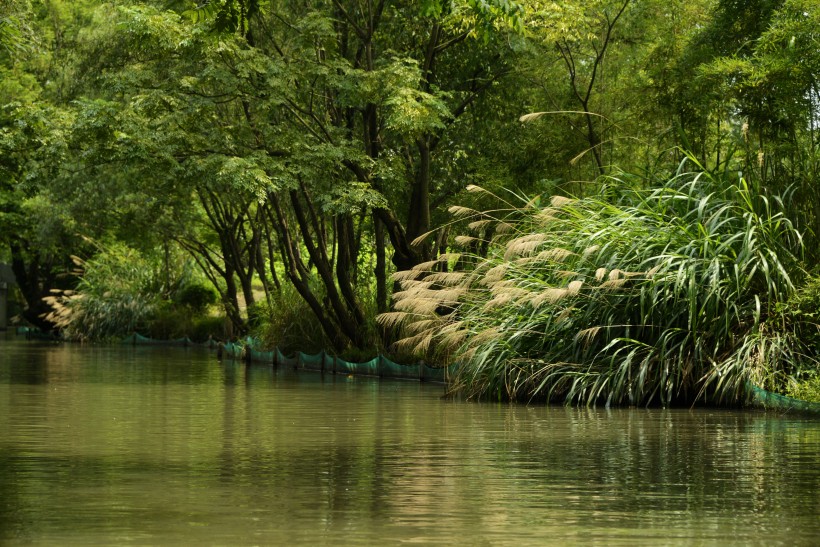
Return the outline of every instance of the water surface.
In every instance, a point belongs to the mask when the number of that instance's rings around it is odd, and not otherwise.
[[[820,545],[820,420],[757,413],[710,410],[576,409],[479,404],[442,399],[442,385],[328,375],[218,362],[212,352],[194,349],[54,345],[29,342],[0,334],[0,544],[151,544],[286,545],[463,544],[468,545],[621,544],[755,544]]]

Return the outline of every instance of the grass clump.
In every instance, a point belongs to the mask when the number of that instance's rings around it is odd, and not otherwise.
[[[781,211],[779,200],[762,196],[742,179],[732,181],[705,172],[681,172],[655,189],[635,190],[612,178],[603,193],[608,199],[554,197],[542,206],[539,199],[501,213],[467,213],[476,237],[489,243],[487,255],[449,255],[395,276],[404,288],[395,298],[395,311],[380,316],[386,326],[403,325],[405,338],[398,345],[422,353],[435,352],[460,366],[454,388],[470,396],[518,400],[545,399],[584,404],[677,404],[703,400],[734,403],[742,400],[748,381],[769,389],[782,389],[795,371],[817,369],[812,349],[804,340],[804,333],[817,327],[812,317],[791,313],[787,304],[796,296],[795,281],[803,276],[798,257],[802,244],[800,235]]]
[[[64,338],[78,341],[101,340],[124,336],[144,328],[155,313],[160,303],[156,289],[152,266],[139,252],[124,245],[116,244],[103,249],[98,255],[86,261],[74,256],[74,260],[79,269],[77,287],[73,290],[57,292],[46,300],[53,310],[47,318],[60,330]]]

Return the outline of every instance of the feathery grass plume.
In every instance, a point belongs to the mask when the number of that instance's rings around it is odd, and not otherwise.
[[[455,328],[446,328],[441,329],[439,343],[447,350],[456,350],[463,345],[467,338],[468,332],[461,327],[460,323],[455,323]]]
[[[413,281],[424,275],[424,271],[420,270],[410,269],[412,270],[406,270],[398,271],[392,274],[391,277],[393,280],[402,283],[408,281]]]
[[[431,269],[441,263],[441,259],[435,259],[430,261],[422,262],[413,266],[411,270],[419,272],[426,272],[431,271]]]
[[[545,234],[533,233],[512,240],[507,243],[504,259],[509,261],[512,257],[525,255],[530,253],[538,247],[546,240]]]
[[[459,235],[455,237],[455,242],[459,245],[468,246],[474,243],[481,242],[482,240],[481,238],[470,236],[463,235]]]
[[[402,326],[402,324],[413,316],[406,312],[400,312],[393,311],[380,314],[377,318],[378,323],[384,327],[390,329]]]
[[[492,224],[494,221],[491,219],[484,219],[480,220],[474,221],[468,224],[468,228],[472,230],[477,231],[481,230]]]
[[[456,252],[446,252],[448,253],[443,253],[439,255],[438,260],[441,262],[446,262],[457,261],[462,258],[462,253]]]
[[[491,299],[484,304],[484,310],[489,310],[496,307],[501,307],[507,305],[513,301],[513,296],[507,293],[499,293],[494,295]]]
[[[537,256],[538,259],[542,261],[549,261],[559,263],[563,262],[569,257],[576,254],[568,250],[559,247],[555,247],[557,248],[548,249],[539,253]]]
[[[564,196],[556,195],[551,197],[550,203],[552,207],[557,209],[573,203],[575,200],[571,198]]]
[[[480,212],[473,209],[466,207],[453,205],[448,210],[454,217],[459,218],[476,215],[480,215]]]
[[[515,225],[509,222],[503,221],[497,224],[496,227],[495,233],[500,235],[505,234],[513,233],[515,230]]]
[[[546,226],[555,221],[560,220],[559,211],[558,209],[551,207],[547,207],[536,212],[533,219],[536,223],[541,226]]]
[[[440,301],[429,299],[408,297],[397,301],[394,304],[394,308],[399,311],[403,311],[425,318],[434,314],[441,305]]]
[[[491,267],[483,276],[481,280],[482,284],[486,285],[490,285],[495,283],[503,279],[506,273],[509,268],[509,265],[505,263],[501,263]]]
[[[465,272],[457,271],[450,271],[446,272],[436,272],[428,275],[425,279],[426,281],[446,287],[451,287],[456,286],[462,282],[467,274]]]
[[[584,249],[581,254],[584,259],[587,259],[600,250],[600,246],[594,244]]]
[[[565,288],[558,288],[550,287],[537,294],[531,299],[531,303],[534,308],[538,308],[543,304],[547,303],[551,304],[555,304],[569,294],[569,291]]]
[[[525,207],[501,220],[485,256],[468,256],[463,276],[447,288],[463,288],[449,315],[423,341],[426,348],[446,347],[453,362],[461,363],[454,387],[470,397],[519,400],[544,399],[584,404],[675,404],[699,400],[741,402],[749,380],[770,388],[782,387],[793,375],[818,370],[816,357],[805,341],[809,332],[819,332],[814,310],[798,316],[793,313],[797,279],[805,277],[799,261],[802,237],[780,210],[779,200],[753,193],[744,181],[702,171],[688,172],[683,168],[669,181],[647,181],[637,189],[624,187],[610,193],[617,201],[593,197],[575,199],[556,196],[541,210]],[[401,309],[421,320],[431,319],[435,308],[422,298],[415,307],[409,301]]]
[[[412,322],[407,328],[407,332],[413,334],[424,334],[429,332],[435,327],[439,327],[443,321],[434,319],[426,319]]]

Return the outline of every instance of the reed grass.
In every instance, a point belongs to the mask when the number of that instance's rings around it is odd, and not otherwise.
[[[447,260],[433,261],[415,269],[414,276],[401,272],[395,277],[403,285],[395,311],[383,317],[384,323],[415,325],[399,346],[460,364],[453,388],[471,397],[518,400],[544,399],[579,404],[681,404],[702,400],[726,403],[742,402],[748,381],[766,387],[782,386],[794,371],[818,367],[813,353],[801,333],[817,324],[789,312],[788,303],[797,292],[795,283],[805,277],[799,258],[802,244],[800,235],[783,212],[779,200],[756,193],[742,178],[733,181],[704,171],[688,172],[682,167],[674,177],[648,190],[634,190],[617,178],[610,178],[603,194],[615,199],[553,197],[546,206],[537,206],[538,199],[493,216],[458,208],[457,214],[487,235],[490,221],[506,226],[492,235],[487,256],[463,256],[459,263],[471,266],[455,272]]]

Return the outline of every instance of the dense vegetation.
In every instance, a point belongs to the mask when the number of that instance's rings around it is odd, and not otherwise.
[[[769,388],[802,393],[816,383],[820,194],[816,187],[820,162],[820,10],[812,0],[561,0],[295,1],[291,0],[129,1],[0,0],[0,261],[11,263],[19,284],[20,319],[75,339],[105,339],[137,330],[156,336],[230,337],[250,332],[283,346],[360,354],[401,350],[461,366],[458,388],[474,396],[595,402],[671,404],[701,398],[736,401],[750,380]]]

